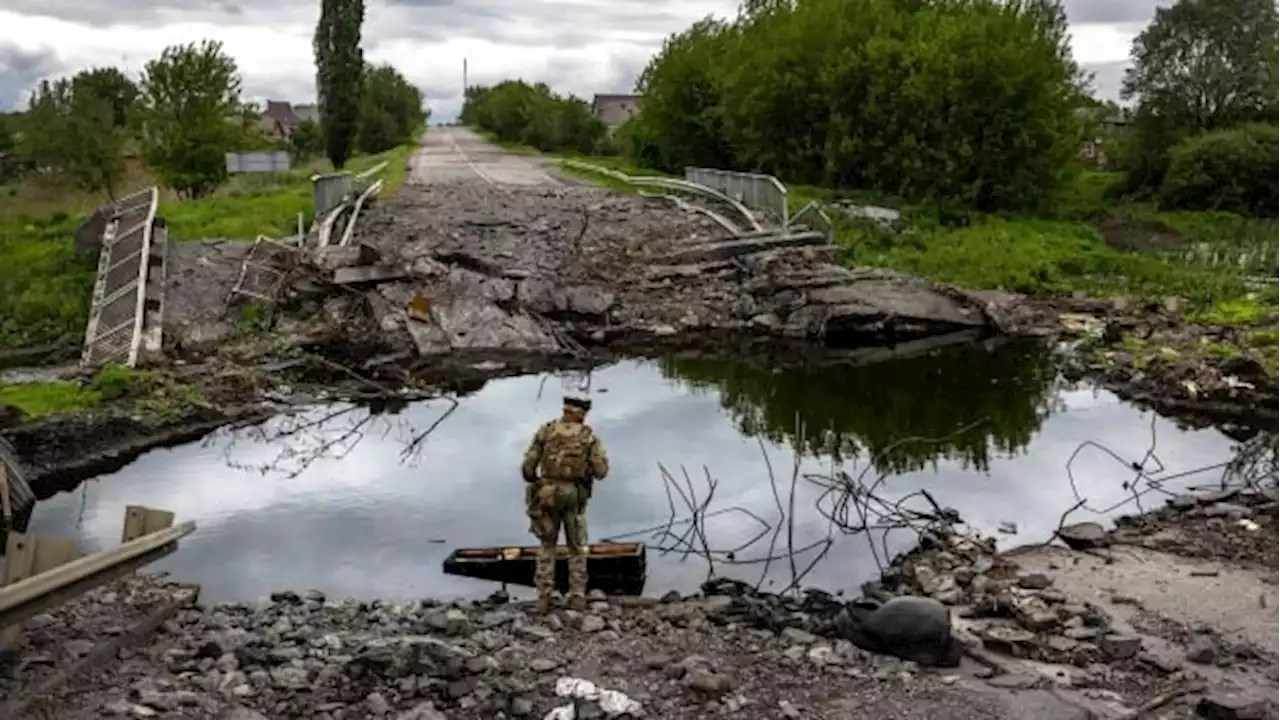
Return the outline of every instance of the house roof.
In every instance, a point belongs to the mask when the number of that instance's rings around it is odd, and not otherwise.
[[[267,100],[267,104],[266,109],[262,112],[264,116],[269,117],[285,128],[292,128],[298,124],[299,119],[292,106],[288,101],[277,101]]]

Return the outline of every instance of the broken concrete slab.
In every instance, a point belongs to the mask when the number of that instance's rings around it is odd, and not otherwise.
[[[826,237],[820,233],[812,232],[715,242],[687,247],[654,260],[658,263],[681,264],[726,260],[756,253],[760,253],[787,248],[828,245]]]
[[[374,248],[367,244],[361,243],[356,245],[340,246],[328,246],[317,250],[312,257],[312,263],[322,270],[333,271],[341,268],[373,265],[380,260],[380,253]]]
[[[364,267],[340,267],[334,271],[331,281],[338,285],[347,285],[367,283],[375,283],[406,278],[410,274],[403,267],[373,266],[366,266]]]

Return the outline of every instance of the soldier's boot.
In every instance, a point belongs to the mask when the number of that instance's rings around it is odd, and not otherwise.
[[[551,612],[552,606],[552,599],[550,595],[539,595],[536,602],[536,606],[535,610],[538,615],[545,615]]]
[[[571,594],[568,599],[568,608],[572,610],[583,611],[586,609],[586,597],[582,594]]]

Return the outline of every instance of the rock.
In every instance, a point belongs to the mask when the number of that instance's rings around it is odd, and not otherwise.
[[[376,716],[381,716],[391,712],[391,706],[382,694],[377,692],[372,692],[365,699],[365,703],[366,707],[370,713]]]
[[[1207,720],[1261,720],[1267,716],[1268,703],[1265,699],[1255,698],[1237,694],[1225,694],[1223,695],[1212,695],[1201,699],[1196,706],[1196,712],[1198,716]]]
[[[798,628],[788,627],[783,630],[781,634],[782,638],[792,643],[803,645],[810,645],[818,641],[818,637],[804,630]]]
[[[963,647],[952,638],[950,612],[946,606],[934,599],[914,596],[896,597],[871,611],[851,604],[846,607],[837,623],[846,639],[871,652],[883,653],[929,666],[955,667],[959,662]]]
[[[1042,573],[1028,573],[1019,577],[1018,581],[1019,587],[1026,589],[1042,590],[1048,588],[1053,584],[1053,579]]]
[[[266,716],[259,712],[252,709],[241,706],[235,706],[220,716],[220,720],[269,720]]]
[[[796,720],[802,717],[801,713],[793,704],[786,700],[780,700],[778,703],[779,711],[782,717],[791,720]]]
[[[1201,513],[1207,517],[1224,517],[1229,519],[1236,520],[1250,516],[1254,513],[1250,508],[1240,505],[1232,503],[1218,503],[1205,507]]]
[[[93,650],[94,644],[92,641],[81,639],[74,639],[66,642],[63,646],[64,651],[73,658],[79,658],[87,654]]]
[[[806,654],[809,661],[818,666],[825,666],[839,663],[839,657],[831,646],[825,645],[814,645]]]
[[[508,703],[508,709],[511,715],[515,717],[526,717],[534,714],[534,703],[526,697],[512,697]],[[440,720],[446,720],[442,715]]]
[[[702,692],[716,694],[722,694],[731,689],[731,683],[728,678],[707,668],[695,667],[687,671],[684,676],[682,682],[687,687]]]
[[[598,632],[606,627],[606,621],[597,615],[592,614],[588,614],[581,617],[580,627],[581,631],[587,633],[593,633]]]
[[[991,649],[1014,657],[1025,658],[1032,657],[1037,651],[1034,634],[1023,629],[1004,625],[992,625],[982,630],[980,636],[984,645]]]
[[[1024,674],[1012,673],[1008,673],[991,678],[985,681],[990,686],[1004,689],[1017,690],[1024,690],[1036,687],[1041,684],[1041,678],[1034,676]]]
[[[528,663],[528,667],[535,672],[541,673],[548,672],[557,668],[563,664],[560,660],[546,657],[538,657],[533,659]]]
[[[435,707],[434,703],[429,701],[420,704],[407,711],[401,713],[397,716],[397,720],[448,720],[446,716]],[[530,705],[530,713],[532,708]]]
[[[1085,522],[1066,526],[1057,532],[1058,537],[1070,548],[1074,550],[1085,550],[1105,547],[1108,543],[1106,531],[1099,523]]]
[[[1199,638],[1194,640],[1187,651],[1185,656],[1188,661],[1199,664],[1212,664],[1216,662],[1218,658],[1218,648],[1215,642],[1209,638]]]
[[[1109,660],[1126,660],[1134,657],[1142,650],[1142,641],[1140,636],[1134,635],[1125,635],[1113,633],[1104,635],[1098,642],[1098,646]]]

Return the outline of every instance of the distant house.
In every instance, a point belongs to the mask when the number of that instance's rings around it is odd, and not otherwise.
[[[287,101],[278,101],[268,100],[265,109],[261,114],[260,121],[262,130],[269,135],[282,139],[287,139],[300,121],[299,117],[291,103]]]
[[[311,121],[312,122],[319,123],[319,116],[318,105],[314,104],[299,104],[293,106],[294,113],[297,117],[299,122]]]
[[[637,95],[609,94],[596,94],[593,99],[591,106],[592,114],[612,129],[620,125],[635,114],[638,109],[641,97]]]

